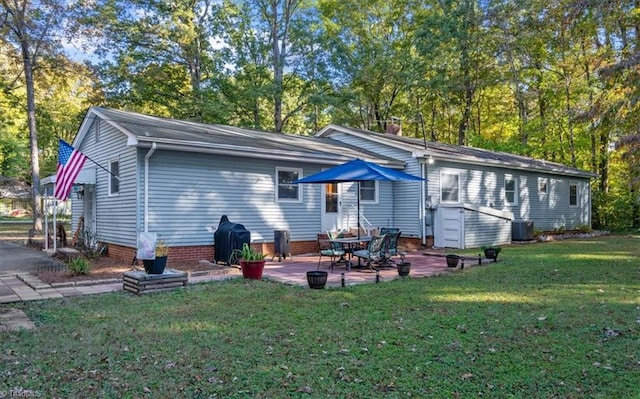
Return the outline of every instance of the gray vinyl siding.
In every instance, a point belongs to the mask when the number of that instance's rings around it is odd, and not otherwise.
[[[149,232],[157,232],[170,246],[213,245],[213,234],[207,228],[216,229],[221,217],[225,214],[231,222],[243,224],[251,233],[252,242],[273,242],[274,230],[289,230],[292,241],[316,239],[320,226],[320,184],[299,184],[302,195],[302,202],[276,202],[276,167],[301,168],[304,176],[320,171],[320,167],[295,163],[253,159],[234,156],[215,156],[204,154],[157,150],[150,159],[149,194]],[[141,202],[144,197],[144,156],[147,150],[140,150],[141,189]],[[144,210],[142,205],[139,210],[139,219],[143,220]]]
[[[96,237],[103,242],[129,246],[135,246],[137,234],[136,208],[137,204],[136,197],[137,180],[136,165],[136,148],[126,146],[126,136],[103,121],[100,125],[99,142],[96,142],[93,126],[89,129],[90,134],[86,135],[79,148],[82,152],[104,168],[109,169],[109,162],[115,159],[119,160],[120,183],[118,196],[108,196],[110,174],[87,159],[84,167],[96,168]]]
[[[507,244],[511,242],[511,220],[494,216],[467,208],[464,212],[464,224],[465,228],[464,241],[465,248],[475,248],[490,244],[497,245]]]
[[[475,165],[467,165],[446,161],[438,161],[428,167],[428,194],[435,205],[441,202],[440,180],[441,172],[446,171],[458,173],[460,177],[460,195],[459,202],[489,207],[500,210],[512,212],[515,220],[524,220],[533,221],[535,230],[551,230],[561,228],[571,229],[583,225],[590,225],[590,210],[589,183],[588,179],[514,170],[506,168],[486,167]],[[505,200],[505,179],[509,177],[517,179],[517,204],[508,204]],[[576,183],[578,187],[578,206],[574,207],[569,206],[569,183]],[[539,179],[547,179],[547,193],[543,194],[539,192]],[[475,234],[474,229],[483,228],[479,225],[467,225],[465,229],[468,234]]]
[[[361,212],[372,224],[374,228],[379,227],[395,227],[401,229],[403,237],[420,237],[422,232],[419,218],[420,196],[420,189],[422,185],[420,182],[380,182],[380,199],[379,204],[361,204]],[[330,137],[351,146],[374,152],[383,156],[407,162],[407,167],[401,171],[420,177],[420,166],[409,151],[405,151],[343,133],[335,133]],[[352,187],[353,193],[344,196],[355,204],[356,184]]]

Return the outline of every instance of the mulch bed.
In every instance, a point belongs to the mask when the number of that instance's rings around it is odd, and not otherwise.
[[[33,273],[36,276],[43,282],[48,284],[55,283],[84,281],[87,280],[96,280],[118,278],[122,278],[124,272],[136,269],[143,269],[142,265],[134,267],[129,263],[107,257],[101,257],[90,261],[91,265],[90,274],[86,275],[72,275],[68,270],[58,271],[41,271]],[[219,265],[213,265],[209,263],[203,263],[195,261],[181,263],[174,265],[170,263],[167,267],[187,272],[188,273],[200,271],[207,271],[220,270],[227,267]]]

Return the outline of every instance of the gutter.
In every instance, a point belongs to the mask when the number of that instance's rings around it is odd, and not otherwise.
[[[140,148],[150,148],[145,144],[150,143],[152,148],[175,151],[182,151],[194,153],[199,153],[225,155],[239,157],[266,159],[283,161],[298,162],[303,161],[307,163],[326,165],[338,165],[348,161],[353,160],[355,156],[349,156],[334,154],[328,156],[319,154],[315,155],[311,152],[301,152],[287,151],[287,153],[278,153],[271,149],[264,150],[256,148],[250,148],[225,145],[207,146],[197,146],[194,142],[192,146],[187,146],[173,142],[163,141],[140,141],[134,145]],[[405,162],[395,162],[366,156],[366,154],[362,154],[361,158],[388,167],[396,169],[402,169],[406,166]]]
[[[152,143],[151,149],[146,153],[144,160],[144,199],[144,232],[148,232],[148,222],[149,208],[148,204],[149,200],[149,161],[156,149],[156,143]]]

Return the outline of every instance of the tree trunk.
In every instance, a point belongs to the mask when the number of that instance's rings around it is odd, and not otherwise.
[[[32,186],[33,227],[33,231],[43,231],[42,206],[42,198],[40,192],[39,157],[36,122],[35,92],[33,74],[33,66],[28,38],[25,35],[20,38],[21,49],[23,60],[27,100],[27,118],[30,141],[30,156],[31,164]],[[21,32],[25,32],[26,27],[22,18],[19,29]]]

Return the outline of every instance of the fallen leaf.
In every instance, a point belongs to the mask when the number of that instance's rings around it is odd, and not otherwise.
[[[304,386],[299,388],[298,388],[297,392],[308,393],[310,393],[309,394],[313,392],[312,388],[308,386]]]
[[[466,374],[462,374],[461,377],[462,380],[467,380],[472,378],[475,376],[471,373],[464,373]]]
[[[143,392],[148,394],[152,392],[150,388],[146,387],[144,387],[143,390]]]

